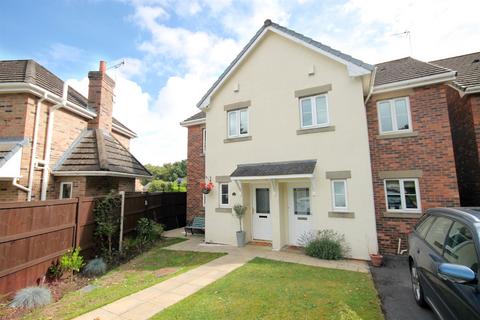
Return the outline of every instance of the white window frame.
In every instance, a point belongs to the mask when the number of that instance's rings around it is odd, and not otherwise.
[[[319,95],[310,96],[306,97],[303,97],[299,99],[299,108],[300,120],[301,128],[315,128],[326,127],[330,125],[329,105],[328,100],[328,95],[326,94],[321,94]],[[316,98],[324,95],[326,104],[327,121],[326,123],[318,124],[317,121],[316,102]],[[302,101],[304,101],[305,100],[311,100],[312,125],[304,125],[303,121],[302,106]]]
[[[60,185],[60,190],[59,199],[71,199],[73,194],[73,182],[61,182]],[[64,185],[70,185],[70,196],[68,198],[64,198],[63,195],[63,191]]]
[[[402,212],[421,213],[421,200],[420,193],[419,182],[417,178],[404,178],[400,179],[396,178],[388,178],[384,179],[384,183],[385,203],[387,212]],[[387,181],[399,181],[400,187],[400,191],[401,209],[390,209],[388,205],[388,196],[386,184]],[[415,185],[416,194],[416,198],[418,206],[419,207],[414,209],[410,208],[406,208],[405,194],[404,181],[414,181]]]
[[[334,179],[332,180],[331,181],[331,187],[332,201],[332,205],[333,211],[344,212],[348,211],[348,187],[347,180],[345,179]],[[343,207],[336,206],[335,195],[335,191],[334,184],[337,182],[341,182],[344,184],[345,196],[345,206]]]
[[[205,155],[206,153],[206,128],[203,128],[202,131],[202,154]]]
[[[249,112],[248,108],[241,108],[243,109],[239,109],[228,111],[227,114],[227,134],[228,138],[234,138],[248,136],[250,132],[249,125]],[[242,112],[245,111],[246,113],[247,122],[246,125],[247,133],[240,133],[240,124],[241,112]],[[236,131],[232,136],[230,133],[230,114],[234,114],[232,113],[236,113]]]
[[[219,186],[219,206],[222,207],[229,207],[230,205],[230,194],[229,196],[230,190],[229,183],[220,183]],[[223,185],[227,185],[227,203],[223,203],[222,200],[222,187]]]
[[[405,132],[413,132],[412,123],[411,112],[409,98],[408,96],[405,97],[400,97],[391,99],[381,100],[377,102],[377,114],[379,130],[380,135],[384,135],[400,133]],[[406,102],[408,118],[409,129],[397,129],[398,127],[397,120],[397,116],[395,110],[395,101],[399,100],[405,100]],[[392,131],[383,131],[382,127],[380,109],[380,104],[387,102],[390,104],[390,113],[392,121]]]

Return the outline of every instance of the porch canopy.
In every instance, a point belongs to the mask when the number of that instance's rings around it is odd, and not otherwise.
[[[316,160],[303,160],[299,161],[272,162],[264,163],[243,164],[237,165],[237,167],[230,176],[232,181],[257,180],[293,179],[306,178],[313,178],[313,175],[316,164]]]

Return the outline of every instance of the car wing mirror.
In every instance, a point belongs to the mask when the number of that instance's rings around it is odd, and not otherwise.
[[[445,280],[449,280],[456,283],[465,283],[472,282],[476,279],[476,275],[471,269],[467,267],[462,265],[446,263],[441,263],[438,268],[438,273],[439,277]]]

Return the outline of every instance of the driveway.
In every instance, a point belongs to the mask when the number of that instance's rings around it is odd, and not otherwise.
[[[408,264],[408,260],[406,256],[386,256],[384,259],[384,266],[380,268],[371,267],[372,276],[381,299],[383,309],[385,314],[386,320],[402,320],[406,319],[425,320],[434,320],[436,317],[431,310],[422,308],[417,305],[412,295],[409,270]]]

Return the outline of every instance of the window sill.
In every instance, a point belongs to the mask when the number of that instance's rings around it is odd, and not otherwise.
[[[403,138],[414,137],[418,136],[418,132],[399,132],[395,133],[387,133],[381,134],[377,136],[377,139],[390,139]]]
[[[388,211],[384,212],[383,216],[385,217],[396,218],[419,218],[423,216],[422,212],[401,211],[400,211]]]
[[[354,212],[340,211],[332,211],[328,212],[328,217],[331,218],[355,218],[355,216]]]
[[[215,207],[215,212],[224,213],[232,213],[232,208],[220,207],[216,208]]]
[[[230,138],[224,139],[224,143],[228,143],[239,142],[248,141],[252,140],[252,136],[242,136],[240,137]]]
[[[335,126],[325,126],[323,127],[302,128],[296,131],[297,135],[309,134],[313,133],[326,132],[330,132],[335,131]]]

